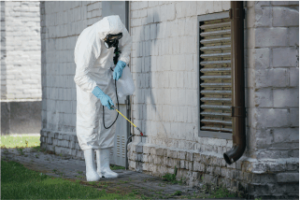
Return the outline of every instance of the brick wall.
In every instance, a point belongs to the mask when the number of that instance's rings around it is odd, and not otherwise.
[[[83,29],[92,24],[100,20],[102,15],[102,6],[101,2],[94,2],[88,1],[78,2],[41,2],[41,22],[42,30],[41,34],[42,44],[42,87],[43,93],[42,100],[42,123],[41,138],[42,146],[57,153],[70,154],[75,156],[82,157],[82,152],[79,147],[77,142],[75,128],[76,124],[76,90],[74,80],[75,71],[76,67],[74,61],[74,50],[77,38]]]
[[[175,165],[178,170],[177,179],[184,178],[189,185],[197,185],[201,182],[208,183],[222,184],[231,190],[241,192],[246,191],[249,197],[257,196],[274,197],[298,196],[298,146],[299,142],[298,129],[298,64],[297,57],[299,25],[298,18],[298,2],[245,2],[246,15],[245,24],[245,84],[247,117],[246,122],[247,147],[243,157],[237,162],[232,165],[227,165],[221,155],[232,147],[232,140],[198,137],[197,76],[198,65],[196,57],[197,39],[197,15],[220,12],[230,9],[230,2],[131,2],[131,33],[133,41],[131,68],[136,85],[136,91],[132,99],[132,117],[136,125],[141,127],[146,137],[135,136],[133,142],[129,144],[129,164],[131,169],[159,176],[173,172]],[[286,175],[284,180],[279,179]]]
[[[21,99],[41,99],[41,69],[40,64],[41,54],[40,31],[40,19],[39,2],[1,2],[1,100],[6,100],[11,101]]]
[[[249,88],[249,92],[253,101],[251,113],[253,117],[253,122],[249,128],[255,133],[256,145],[256,159],[267,158],[277,159],[282,158],[299,158],[299,98],[299,66],[298,62],[299,34],[299,2],[258,2],[253,5],[255,9],[256,16],[256,20],[248,26],[254,29],[255,37],[251,51],[254,57],[254,62],[248,65],[248,72],[253,74],[253,85]]]

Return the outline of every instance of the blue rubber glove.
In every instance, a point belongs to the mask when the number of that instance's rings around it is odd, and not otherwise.
[[[115,80],[119,80],[117,79],[121,78],[123,70],[126,66],[126,63],[120,60],[119,60],[114,70],[113,75],[113,79]]]
[[[101,102],[103,106],[105,106],[111,110],[113,110],[114,105],[113,102],[110,97],[103,92],[97,85],[93,90],[92,93],[99,99],[100,99]]]

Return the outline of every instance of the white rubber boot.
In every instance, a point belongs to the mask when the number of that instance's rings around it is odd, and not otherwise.
[[[118,176],[118,174],[114,172],[110,169],[110,148],[105,148],[107,149],[96,150],[97,166],[97,172],[100,177],[109,178],[117,178]]]
[[[90,150],[84,150],[84,155],[86,167],[86,178],[88,182],[95,181],[99,181],[101,177],[98,174],[96,170],[96,168],[94,160],[94,150],[92,149],[88,149]]]

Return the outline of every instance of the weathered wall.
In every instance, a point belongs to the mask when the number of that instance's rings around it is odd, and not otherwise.
[[[1,2],[1,99],[4,100],[29,99],[41,99],[41,69],[40,64],[41,54],[40,31],[40,21],[39,2],[11,2]]]
[[[76,151],[80,149],[77,140],[75,131],[76,113],[76,90],[74,80],[74,76],[76,67],[74,61],[74,50],[77,38],[83,29],[92,24],[100,20],[102,15],[102,6],[101,2],[80,1],[74,2],[61,2],[41,2],[41,24],[42,30],[41,34],[42,44],[42,88],[43,92],[42,113],[42,123],[41,138],[42,146],[57,153],[62,153],[71,154],[75,156],[82,157],[82,151]]]
[[[249,114],[254,118],[249,127],[255,136],[256,155],[257,159],[272,158],[272,159],[287,158],[299,158],[299,105],[299,66],[298,62],[299,34],[299,2],[258,2],[254,4],[256,19],[249,26],[254,28],[254,39],[248,56],[254,56],[253,61],[255,62],[249,64],[247,72],[253,74],[250,87],[248,92],[250,99],[253,100],[251,105],[252,109]]]
[[[132,58],[131,67],[136,85],[136,90],[132,102],[132,108],[134,123],[142,129],[147,136],[143,137],[135,136],[129,148],[130,169],[161,176],[168,172],[172,174],[175,165],[178,169],[177,179],[186,178],[189,185],[196,185],[200,182],[222,184],[233,191],[241,191],[246,190],[250,196],[298,196],[298,145],[299,141],[298,128],[298,70],[297,57],[299,25],[298,18],[298,2],[245,2],[246,15],[245,24],[245,76],[246,106],[247,116],[246,121],[247,147],[243,157],[233,165],[227,165],[221,155],[232,147],[232,140],[198,137],[197,76],[198,64],[196,63],[197,43],[197,15],[220,12],[230,9],[230,2],[131,2],[131,33],[133,40]]]
[[[16,2],[2,1],[1,4],[1,89],[1,134],[30,133],[39,133],[41,126],[41,64],[41,53],[40,30],[40,19],[39,2]]]

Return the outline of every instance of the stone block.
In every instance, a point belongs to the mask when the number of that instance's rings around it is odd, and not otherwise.
[[[289,73],[288,69],[284,68],[274,68],[272,71],[272,75],[273,75],[272,79],[273,79],[272,83],[273,87],[285,87],[289,85]]]
[[[72,149],[71,152],[72,157],[73,156],[77,156],[77,150],[76,149]]]
[[[257,109],[257,124],[258,128],[263,127],[265,128],[270,127],[279,127],[286,126],[288,123],[288,110],[286,109]],[[281,116],[280,118],[277,116]]]
[[[194,152],[190,151],[187,151],[186,158],[186,160],[190,161],[194,161]]]
[[[197,15],[197,2],[195,1],[188,1],[184,2],[186,5],[186,13],[185,15],[186,17],[195,16]]]
[[[299,68],[290,68],[289,71],[290,84],[288,84],[292,87],[298,87],[299,85]]]
[[[299,182],[299,173],[290,173],[286,172],[284,173],[280,173],[276,174],[276,181],[279,183],[288,183],[295,182],[295,183]]]
[[[255,93],[255,105],[261,107],[273,107],[273,90],[270,88],[259,88],[261,89],[257,89]]]
[[[299,163],[298,159],[295,159],[295,160],[288,162],[287,161],[286,168],[289,172],[290,171],[299,171]]]
[[[167,157],[172,158],[177,158],[178,156],[178,151],[177,151],[173,149],[169,149],[168,147],[167,152]]]
[[[258,47],[273,47],[278,46],[276,47],[283,46],[287,46],[288,42],[287,38],[288,28],[287,28],[281,27],[283,28],[257,28],[255,32],[255,46]]]
[[[293,197],[294,198],[298,198],[299,194],[299,184],[291,183],[293,184],[286,184],[286,192],[288,195]]]
[[[273,89],[274,108],[275,107],[298,107],[299,101],[299,89],[297,88],[288,88],[284,89]]]
[[[299,46],[299,27],[289,27],[288,30],[288,45],[291,46],[297,46],[295,47]]]
[[[274,172],[282,172],[286,170],[286,163],[284,162],[268,162],[270,163],[265,163],[266,166],[269,171]]]
[[[58,139],[53,139],[53,144],[55,147],[58,143]]]
[[[75,143],[75,149],[77,150],[81,150],[81,149],[78,143]]]
[[[271,77],[272,77],[273,70],[269,69],[265,69],[267,70],[256,70],[255,73],[255,79],[256,83],[255,84],[257,88],[260,88],[271,87],[273,82]]]
[[[297,48],[291,47],[284,47],[282,48],[274,48],[273,51],[273,60],[272,60],[274,68],[275,67],[296,67],[298,52],[297,53],[298,46]]]
[[[47,152],[48,151],[54,152],[55,150],[55,146],[53,145],[47,145],[46,148]]]
[[[158,165],[162,164],[163,160],[163,157],[161,156],[155,156],[154,159],[154,164]]]
[[[138,153],[143,153],[143,145],[135,145],[135,152]]]
[[[273,7],[273,26],[275,27],[280,26],[284,27],[291,26],[299,26],[299,9],[292,7]]]
[[[193,170],[196,171],[205,172],[205,170],[206,166],[200,162],[198,162],[194,161],[193,164]]]
[[[180,163],[179,165],[178,168],[185,169],[185,160],[181,160],[179,161]]]
[[[288,117],[288,122],[290,126],[295,127],[299,127],[299,108],[290,108],[289,111],[290,111]]]
[[[69,146],[69,141],[65,140],[58,140],[57,145],[57,146],[61,147],[65,147],[68,148]]]
[[[163,10],[166,14],[166,20],[171,21],[169,20],[174,20],[175,18],[175,3],[170,3],[172,4],[165,5],[165,8],[164,6]]]
[[[54,133],[52,132],[47,132],[47,138],[54,138]]]
[[[49,136],[46,140],[47,144],[52,145],[53,143],[53,138],[51,136],[49,139]]]
[[[143,154],[137,154],[136,153],[137,157],[136,161],[140,162],[144,162],[143,158]]]
[[[268,27],[272,26],[271,21],[272,23],[271,17],[272,19],[272,7],[264,6],[262,7],[260,7],[255,10],[256,11],[255,14],[256,21],[255,22],[255,26],[258,27]]]
[[[205,1],[198,1],[197,4],[197,15],[201,15],[211,13],[215,12],[214,11],[214,7],[213,2]]]
[[[182,18],[186,16],[187,9],[186,6],[186,2],[177,2],[175,3],[176,13],[176,18]]]
[[[269,61],[270,59],[270,49],[268,48],[259,48],[261,49],[256,49],[255,52],[255,59],[252,60],[255,60],[255,68],[258,69],[265,69],[270,67]]]
[[[141,26],[142,25],[142,21],[139,17],[138,19],[132,19],[131,22],[131,27]]]

